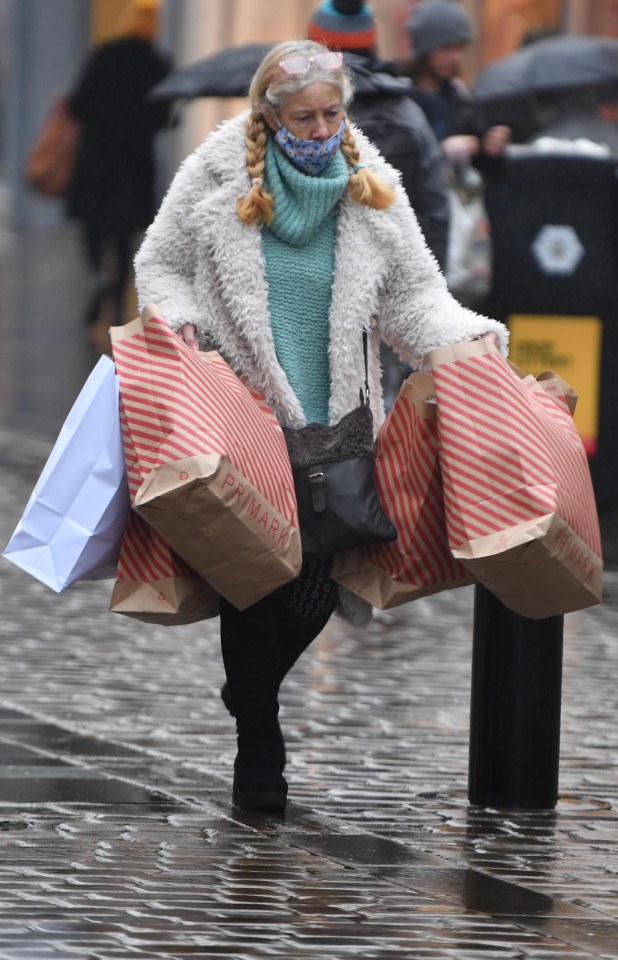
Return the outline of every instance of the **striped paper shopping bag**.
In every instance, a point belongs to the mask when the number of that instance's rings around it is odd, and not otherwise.
[[[450,554],[447,541],[438,453],[437,423],[433,381],[430,374],[414,373],[405,382],[376,440],[376,476],[379,494],[385,511],[398,529],[398,538],[395,542],[351,550],[336,557],[332,575],[336,581],[380,609],[385,609],[444,590],[472,583],[474,579],[468,570]]]
[[[185,564],[154,529],[133,510],[130,515],[122,544],[115,582],[109,607],[111,611],[135,618],[143,622],[171,626],[193,623],[217,616],[218,612],[218,594]]]
[[[121,404],[143,482],[135,494],[134,508],[206,582],[242,610],[298,575],[302,561],[293,478],[283,433],[273,413],[257,402],[217,352],[199,353],[190,349],[168,326],[155,305],[144,310],[141,317],[126,326],[112,328],[112,346],[120,384]],[[133,467],[128,461],[129,477]]]
[[[218,594],[176,555],[165,540],[135,511],[131,510],[127,526],[122,540],[115,582],[109,606],[109,610],[149,623],[170,626],[192,623],[218,615]],[[121,409],[120,420],[131,501],[144,480],[124,413]]]
[[[587,457],[569,411],[566,386],[560,394],[553,377],[529,378],[507,363],[492,343],[483,340],[436,349],[430,354],[438,404],[439,446],[449,544],[452,553],[509,608],[527,617],[541,618],[581,609],[599,602],[602,589],[602,563],[599,525]]]

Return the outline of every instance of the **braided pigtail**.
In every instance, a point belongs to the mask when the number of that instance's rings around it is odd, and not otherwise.
[[[376,174],[365,167],[360,161],[360,154],[351,128],[347,120],[341,148],[352,171],[349,178],[348,191],[353,200],[373,209],[381,210],[389,207],[395,199],[395,192]]]
[[[247,194],[237,201],[237,213],[244,224],[251,225],[265,223],[270,224],[274,217],[274,200],[271,194],[264,190],[263,179],[265,163],[267,136],[265,120],[260,116],[256,116],[252,113],[247,120],[245,137],[246,151],[246,167],[251,180],[251,186]]]

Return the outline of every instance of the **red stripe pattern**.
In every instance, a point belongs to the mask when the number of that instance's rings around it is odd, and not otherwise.
[[[587,457],[564,398],[551,396],[540,384],[530,378],[522,380],[497,353],[439,364],[433,372],[438,404],[439,441],[449,545],[455,552],[465,543],[556,513],[600,556],[600,536]]]
[[[297,526],[296,505],[291,467],[282,431],[273,413],[262,398],[258,403],[217,353],[199,354],[189,349],[161,318],[152,316],[143,324],[143,332],[114,342],[114,357],[120,382],[122,407],[132,443],[126,447],[128,474],[133,495],[142,480],[155,466],[198,454],[215,454],[223,456],[263,495],[292,526]]]
[[[435,417],[423,417],[405,391],[400,393],[378,435],[376,442],[376,476],[379,491],[385,510],[398,529],[398,539],[393,543],[361,548],[361,552],[366,561],[379,567],[394,581],[416,585],[420,591],[430,587],[433,592],[443,586],[456,586],[470,581],[470,574],[463,565],[453,558],[448,548],[443,506],[441,476],[438,458],[438,441]]]
[[[138,583],[153,583],[175,577],[185,578],[195,580],[197,575],[171,549],[165,540],[136,512],[131,511],[121,546],[117,570],[117,579]],[[133,499],[143,480],[143,476],[121,403],[120,420],[126,461],[131,499]]]

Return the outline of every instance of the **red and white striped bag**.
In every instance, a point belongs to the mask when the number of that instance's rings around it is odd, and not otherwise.
[[[395,542],[351,550],[336,557],[332,574],[336,581],[380,609],[385,609],[444,590],[473,583],[475,578],[450,553],[447,541],[438,453],[436,409],[432,376],[415,372],[404,382],[392,408],[376,439],[376,476],[379,494],[385,511],[398,529],[398,538]]]
[[[439,448],[449,546],[454,556],[509,608],[524,616],[537,619],[581,609],[599,602],[602,591],[602,561],[599,525],[587,457],[568,407],[565,384],[561,394],[554,383],[527,377],[502,358],[494,344],[483,340],[436,349],[430,355],[438,404]]]
[[[134,511],[131,512],[122,543],[115,582],[109,608],[113,612],[132,617],[143,622],[168,626],[184,625],[218,616],[218,594],[185,564],[154,529]]]
[[[302,561],[293,478],[284,436],[274,414],[256,401],[219,354],[194,352],[168,327],[155,304],[150,306],[132,323],[112,329],[112,346],[120,386],[121,406],[137,461],[133,464],[127,455],[128,475],[135,469],[144,477],[134,498],[134,507],[204,581],[242,610],[298,575]]]
[[[131,510],[127,526],[122,540],[115,582],[109,606],[110,611],[132,617],[148,623],[170,626],[192,623],[218,615],[218,594],[207,584],[174,553],[167,542],[135,511]],[[125,417],[121,409],[120,419],[125,457],[130,466],[128,474],[130,497],[133,502],[143,478]]]

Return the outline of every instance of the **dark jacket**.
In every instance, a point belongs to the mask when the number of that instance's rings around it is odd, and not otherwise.
[[[348,111],[351,118],[394,167],[400,171],[403,185],[431,250],[442,267],[445,263],[449,216],[443,156],[439,146],[422,111],[411,98],[412,84],[408,79],[397,76],[395,66],[377,58],[345,53],[345,62],[354,77],[355,95]]]
[[[413,98],[423,111],[436,137],[440,141],[454,135],[471,135],[481,138],[487,131],[489,127],[469,88],[459,80],[445,80],[439,93],[430,93],[417,86],[413,86],[412,94]]]
[[[146,227],[156,215],[153,140],[156,132],[168,122],[169,106],[146,100],[148,90],[171,70],[171,60],[146,40],[128,37],[101,44],[88,57],[76,86],[69,99],[69,109],[82,125],[74,175],[68,191],[67,206],[69,214],[95,222],[103,230],[131,232]]]

